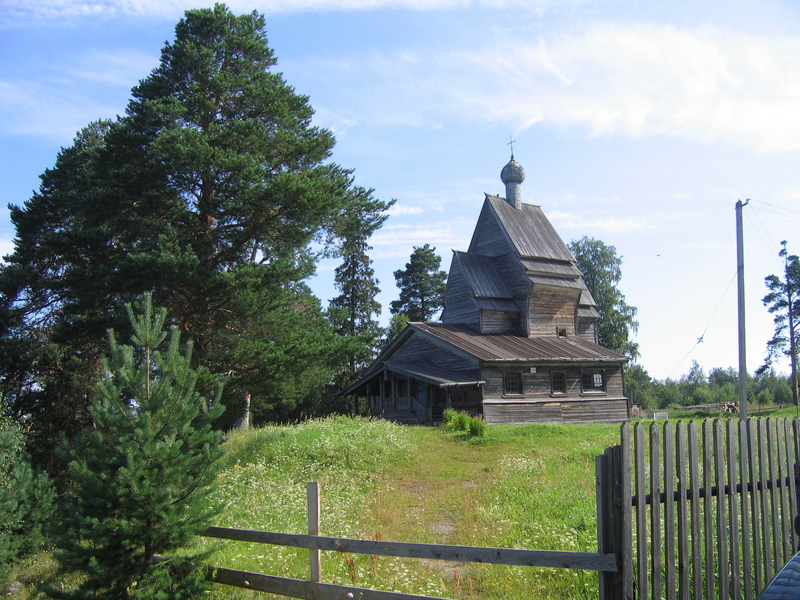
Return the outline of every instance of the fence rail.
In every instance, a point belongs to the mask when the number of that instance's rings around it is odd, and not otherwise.
[[[303,548],[310,550],[310,581],[240,571],[218,567],[210,567],[211,579],[221,584],[309,600],[341,600],[345,598],[358,598],[362,600],[441,600],[437,598],[322,583],[320,551],[434,560],[598,571],[601,575],[617,573],[617,553],[589,553],[428,544],[340,538],[311,534],[291,534],[220,527],[211,527],[198,534],[205,537],[237,541]],[[313,482],[308,484],[309,531],[318,531],[319,515],[319,484]]]

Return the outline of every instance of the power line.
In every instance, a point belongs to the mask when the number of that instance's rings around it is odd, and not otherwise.
[[[702,343],[710,325],[719,308],[728,292],[733,282],[737,276],[737,272],[734,272],[733,276],[729,282],[719,301],[707,323],[705,328],[701,336],[697,338],[697,341],[682,359],[678,363],[669,374],[668,379],[671,379],[672,375],[679,367],[692,353],[698,345]]]

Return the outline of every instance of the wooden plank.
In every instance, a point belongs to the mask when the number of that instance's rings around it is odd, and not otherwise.
[[[752,536],[753,546],[754,574],[754,582],[756,590],[762,589],[766,584],[763,567],[763,558],[762,537],[759,533],[761,529],[761,495],[759,489],[759,457],[758,453],[759,437],[757,421],[749,420],[748,425],[748,439],[749,481],[752,487],[751,496],[752,531],[756,534]]]
[[[751,540],[750,495],[746,486],[749,480],[749,449],[750,441],[748,420],[738,420],[739,442],[739,479],[742,484],[742,490],[739,497],[742,529],[742,546],[740,554],[742,558],[743,590],[745,600],[754,600],[755,592],[753,581],[753,565]]]
[[[791,548],[791,536],[790,527],[792,519],[789,513],[789,489],[786,468],[786,430],[783,424],[784,419],[775,419],[775,440],[777,444],[776,468],[777,476],[781,483],[775,491],[778,495],[778,508],[780,516],[778,524],[781,536],[780,543],[780,552],[778,560],[779,570],[794,554]]]
[[[611,481],[609,470],[609,453],[608,448],[604,454],[595,457],[596,515],[598,526],[597,532],[598,552],[605,552],[611,543],[611,530],[609,514],[612,509],[608,498]],[[608,581],[604,574],[600,572],[599,579],[599,600],[613,600],[613,584]]]
[[[739,449],[736,422],[730,419],[726,421],[727,479],[729,484],[728,519],[728,525],[730,552],[730,596],[735,600],[741,600],[742,591],[741,582],[740,536],[738,503],[736,497],[737,468],[738,464],[737,459],[737,449]],[[742,495],[746,495],[746,489],[742,486]]]
[[[688,427],[689,479],[689,485],[691,492],[691,500],[690,504],[691,514],[691,526],[692,538],[691,543],[692,565],[692,587],[694,600],[703,600],[703,593],[702,546],[700,508],[700,476],[699,471],[700,465],[698,435],[697,427],[695,422],[691,422]]]
[[[780,490],[780,500],[781,514],[780,521],[782,526],[783,554],[781,560],[781,564],[785,564],[795,553],[792,543],[792,522],[794,514],[791,511],[791,492],[789,483],[791,479],[790,474],[793,470],[789,468],[789,463],[787,445],[788,443],[786,425],[787,419],[779,419],[776,425],[777,429],[778,443],[779,470],[781,483]]]
[[[648,581],[648,545],[646,491],[646,475],[644,443],[644,429],[640,422],[634,426],[634,462],[636,493],[636,525],[637,547],[636,567],[637,579],[637,589],[640,600],[646,600],[651,597]]]
[[[772,549],[768,492],[767,483],[768,479],[767,456],[767,423],[763,420],[758,420],[758,452],[759,466],[760,502],[763,563],[762,563],[765,580],[762,585],[762,588],[775,574],[772,558]]]
[[[308,533],[312,536],[319,536],[321,532],[320,521],[320,490],[318,482],[308,482],[307,488]],[[322,581],[321,566],[321,553],[319,549],[309,549],[310,571],[310,581],[318,583]]]
[[[678,578],[678,597],[682,600],[690,600],[690,581],[691,561],[689,549],[689,530],[688,493],[689,488],[687,474],[687,436],[686,423],[679,421],[676,428],[676,469],[678,477],[677,484],[678,499],[677,512],[677,538],[678,547],[677,552]]]
[[[211,567],[212,579],[215,583],[306,600],[341,600],[345,598],[356,598],[360,600],[445,600],[440,598],[383,591],[304,581],[215,567]]]
[[[675,575],[676,554],[675,543],[675,480],[674,433],[672,424],[668,421],[664,424],[663,439],[663,452],[664,474],[663,482],[664,498],[664,559],[666,600],[676,600],[676,585],[677,581]]]
[[[775,432],[775,421],[772,419],[766,419],[767,429],[767,456],[768,464],[770,522],[772,526],[772,551],[771,572],[773,576],[781,568],[783,564],[781,560],[783,555],[781,549],[779,515],[779,505],[778,501],[779,493],[775,488],[775,482],[777,478],[777,448]]]
[[[716,598],[714,574],[716,572],[714,562],[713,525],[713,502],[712,495],[708,492],[712,486],[712,458],[713,454],[712,441],[712,429],[710,421],[704,421],[702,428],[702,447],[703,451],[702,468],[703,487],[707,491],[703,499],[703,525],[704,547],[705,582],[706,598]]]
[[[599,571],[617,571],[616,555],[610,554],[496,548],[378,541],[267,532],[218,527],[211,527],[199,534],[207,537],[294,547],[361,554],[465,562],[575,569]]]
[[[724,462],[725,452],[722,431],[722,423],[717,419],[713,421],[715,458],[714,480],[718,493],[716,500],[716,527],[718,574],[718,597],[722,599],[729,598],[730,571],[729,566],[726,510],[725,477],[725,467]]]
[[[790,441],[788,453],[790,466],[789,473],[790,478],[791,508],[791,515],[793,515],[792,540],[792,548],[798,548],[800,544],[800,539],[797,524],[800,511],[800,503],[798,499],[797,475],[800,468],[800,443],[798,443],[798,435],[800,435],[800,421],[796,418],[791,420],[787,420],[787,437]]]
[[[632,508],[629,500],[632,494],[631,475],[631,454],[630,425],[626,422],[621,425],[621,440],[619,458],[615,472],[615,481],[618,481],[618,485],[615,489],[617,495],[614,499],[615,504],[620,504],[620,515],[621,519],[620,530],[623,539],[619,540],[621,556],[618,561],[619,575],[618,579],[621,580],[623,596],[624,600],[633,600],[635,596],[634,592],[633,563],[632,514]]]
[[[650,573],[652,596],[654,600],[661,598],[663,581],[662,568],[662,547],[660,511],[661,481],[660,467],[661,463],[659,437],[660,439],[660,429],[657,423],[652,423],[650,429],[650,444],[649,448],[650,460],[650,493],[653,500],[650,507],[651,569]]]

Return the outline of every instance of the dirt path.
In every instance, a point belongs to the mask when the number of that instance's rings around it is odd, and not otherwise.
[[[480,525],[474,515],[488,487],[492,485],[498,460],[502,453],[502,446],[477,444],[453,437],[445,437],[431,429],[430,435],[423,432],[409,462],[404,468],[388,477],[373,508],[373,515],[383,539],[444,544],[463,544],[464,540],[473,537]]]

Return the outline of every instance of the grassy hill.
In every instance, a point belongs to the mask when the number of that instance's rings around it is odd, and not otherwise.
[[[564,425],[490,426],[484,439],[430,427],[410,427],[363,419],[333,418],[292,425],[235,432],[228,436],[217,492],[226,507],[214,525],[300,534],[307,533],[306,482],[320,481],[322,536],[425,543],[596,552],[594,457],[619,441],[619,427],[610,425]],[[323,582],[457,599],[598,598],[596,572],[428,561],[322,552]],[[213,551],[211,562],[217,566],[301,579],[309,579],[308,550],[199,538],[197,543]],[[60,582],[52,558],[42,555],[26,560],[18,577],[26,586],[13,596],[19,600],[46,598],[33,590],[37,582],[70,587],[70,581]],[[265,598],[269,595],[217,585],[208,597],[216,600]]]
[[[491,426],[486,437],[478,439],[440,429],[398,426],[387,422],[340,418],[305,423],[289,427],[270,427],[230,435],[218,492],[227,506],[215,525],[293,533],[307,533],[305,483],[319,480],[321,487],[322,534],[327,536],[412,542],[594,552],[596,548],[594,457],[618,441],[618,427],[598,425],[564,426],[559,425]],[[597,573],[520,567],[465,564],[329,553],[323,553],[323,582],[453,598],[597,598]],[[218,566],[305,579],[309,576],[308,551],[238,542],[207,540],[216,550],[212,561]],[[212,596],[219,599],[252,597],[252,593],[217,586]]]

